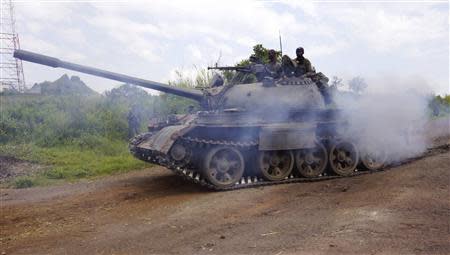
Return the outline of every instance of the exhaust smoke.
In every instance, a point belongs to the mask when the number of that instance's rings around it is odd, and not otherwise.
[[[427,148],[427,138],[425,132],[425,127],[428,121],[428,101],[430,93],[425,92],[423,83],[411,82],[408,83],[402,82],[395,83],[390,79],[381,83],[385,86],[379,86],[362,94],[358,94],[350,92],[336,92],[333,97],[338,108],[342,110],[342,116],[349,124],[339,132],[353,143],[360,149],[362,156],[366,154],[373,155],[383,155],[386,159],[386,163],[395,163],[422,154]]]

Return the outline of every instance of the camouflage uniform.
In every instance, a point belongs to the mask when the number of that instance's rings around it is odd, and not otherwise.
[[[265,65],[266,69],[272,77],[276,79],[281,77],[282,69],[281,64],[277,62],[269,62],[269,63]]]
[[[282,58],[282,65],[281,63],[282,70],[282,74],[288,77],[290,77],[294,76],[296,67],[295,64],[295,63],[289,56],[285,55]]]
[[[274,78],[277,79],[281,77],[282,69],[280,62],[279,64],[277,58],[277,54],[275,50],[272,49],[268,51],[268,55],[269,61],[265,66],[266,71],[268,74],[269,75]]]
[[[311,62],[306,58],[302,57],[294,59],[294,63],[296,64],[295,71],[295,76],[301,76],[307,73],[314,72],[314,71],[312,68]]]

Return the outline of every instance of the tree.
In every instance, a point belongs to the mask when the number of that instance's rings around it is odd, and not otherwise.
[[[342,79],[336,76],[333,76],[332,79],[331,83],[331,87],[335,88],[336,90],[339,86],[340,87],[343,85],[342,80]]]
[[[258,44],[253,47],[253,53],[246,59],[244,59],[235,64],[236,67],[243,67],[251,65],[250,58],[253,56],[260,61],[261,64],[265,64],[269,63],[268,53],[270,49],[266,48],[261,44]],[[223,75],[227,81],[235,83],[251,83],[256,81],[256,77],[252,74],[237,73],[233,71],[223,71]],[[275,51],[278,60],[280,63],[282,55],[280,51]]]
[[[270,49],[266,48],[261,44],[258,44],[253,47],[253,52],[249,57],[248,59],[244,59],[239,62],[236,66],[245,66],[250,64],[250,57],[253,56],[257,58],[260,62],[264,64],[269,63],[269,60],[268,53]],[[275,50],[278,61],[281,61],[281,53],[280,51],[276,51]]]
[[[349,89],[354,92],[358,94],[361,94],[368,86],[364,79],[362,77],[358,76],[353,78],[348,82],[349,86]]]

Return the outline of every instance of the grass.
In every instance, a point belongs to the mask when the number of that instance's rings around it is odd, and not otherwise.
[[[18,177],[14,182],[14,187],[19,188],[26,188],[30,187],[35,186],[35,182],[29,177]]]
[[[0,148],[0,154],[49,166],[46,170],[31,176],[25,176],[19,177],[12,181],[10,186],[18,188],[23,188],[46,185],[63,180],[67,180],[71,181],[79,179],[126,172],[149,167],[152,165],[136,159],[130,153],[127,148],[127,144],[119,141],[112,141],[107,144],[103,144],[102,147],[86,149],[78,146],[64,145],[48,148],[39,147],[33,144],[3,144]]]

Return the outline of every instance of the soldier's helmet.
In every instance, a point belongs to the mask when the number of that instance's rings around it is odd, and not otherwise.
[[[299,54],[304,54],[304,50],[303,47],[299,47],[296,49],[296,53]]]

